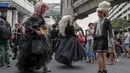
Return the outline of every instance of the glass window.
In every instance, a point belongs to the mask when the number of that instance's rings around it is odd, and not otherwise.
[[[0,11],[0,15],[6,17],[7,17],[7,11]]]

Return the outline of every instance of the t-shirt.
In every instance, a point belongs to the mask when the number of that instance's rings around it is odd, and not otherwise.
[[[92,40],[93,39],[94,29],[89,29],[87,32],[87,40]]]
[[[78,35],[78,39],[81,44],[83,44],[85,42],[84,38],[80,35]]]
[[[125,36],[127,37],[125,38],[129,38],[130,36],[130,34],[126,32],[124,35]]]
[[[124,44],[129,44],[130,42],[130,34],[126,32],[124,35],[125,37],[126,35],[126,40],[125,38]]]

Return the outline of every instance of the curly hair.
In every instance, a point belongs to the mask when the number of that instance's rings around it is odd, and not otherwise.
[[[62,17],[60,21],[58,26],[59,28],[59,33],[63,36],[67,35],[65,33],[65,29],[67,26],[68,25],[73,25],[72,22],[72,16],[70,15],[66,15]]]

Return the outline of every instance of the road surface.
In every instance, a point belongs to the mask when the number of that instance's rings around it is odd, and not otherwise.
[[[58,63],[54,60],[53,59],[49,65],[48,64],[49,68],[53,71],[50,73],[97,73],[97,64],[96,63],[94,64],[90,64],[83,61],[74,63],[74,68],[68,68],[63,65],[62,65]],[[120,58],[120,62],[115,64],[116,65],[107,65],[108,73],[130,73],[130,59],[122,58]],[[20,73],[15,67],[15,65],[17,61],[15,60],[16,61],[11,60],[11,67],[9,68],[4,69],[0,69],[0,73]],[[33,72],[36,73],[42,73],[42,70],[38,70],[40,71]]]

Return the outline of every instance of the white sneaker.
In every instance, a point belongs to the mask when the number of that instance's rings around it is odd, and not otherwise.
[[[116,62],[119,63],[119,59],[117,57]]]

